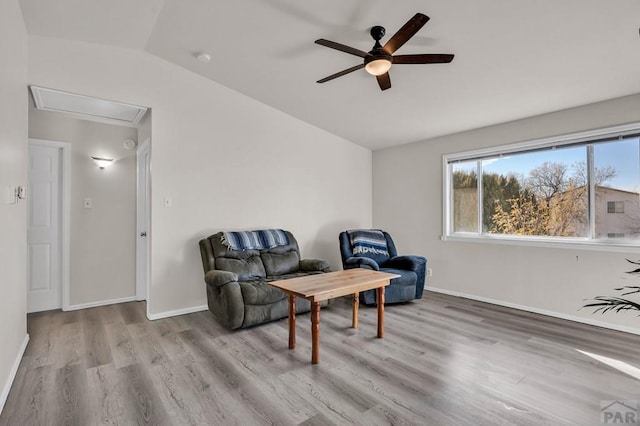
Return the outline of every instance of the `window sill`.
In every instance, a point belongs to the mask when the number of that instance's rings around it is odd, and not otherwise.
[[[610,240],[597,241],[578,238],[571,238],[535,237],[529,236],[523,237],[492,235],[491,236],[485,235],[459,233],[454,235],[442,236],[442,241],[479,243],[488,244],[497,244],[517,246],[552,248],[601,251],[624,252],[631,252],[640,251],[640,241],[636,240],[629,240],[622,242],[614,242]]]

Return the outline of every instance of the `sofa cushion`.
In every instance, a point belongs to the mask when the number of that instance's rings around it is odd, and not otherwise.
[[[274,303],[287,298],[287,294],[282,291],[269,285],[266,280],[261,279],[257,280],[251,280],[239,282],[240,287],[243,298],[243,303],[246,305],[262,305]]]
[[[260,251],[256,250],[231,250],[222,243],[223,232],[220,232],[208,237],[215,262],[215,269],[232,272],[238,274],[238,280],[249,280],[259,278],[264,278],[266,275],[260,256]]]
[[[216,258],[215,263],[216,269],[225,271],[232,272],[238,275],[238,280],[240,281],[249,280],[266,277],[266,273],[260,256],[257,251],[256,254],[243,259],[227,257],[220,257]]]
[[[261,256],[262,260],[267,276],[277,276],[297,272],[299,269],[299,256],[297,250],[282,251],[280,252],[272,250],[262,251]]]

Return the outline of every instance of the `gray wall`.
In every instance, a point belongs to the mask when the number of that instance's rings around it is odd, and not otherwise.
[[[136,162],[135,150],[126,150],[123,146],[123,141],[128,138],[137,140],[137,129],[78,119],[59,113],[36,110],[30,100],[29,119],[29,138],[52,140],[71,143],[70,185],[71,189],[70,206],[70,285],[69,298],[71,306],[122,299],[135,296],[135,266]],[[114,164],[102,170],[93,163],[91,156],[115,158]],[[85,198],[92,198],[93,208],[85,209],[82,204]]]
[[[26,199],[16,204],[8,204],[6,197],[7,187],[26,186],[27,121],[28,111],[26,91],[27,73],[27,36],[18,0],[2,0],[0,4],[0,57],[2,61],[0,68],[0,264],[1,278],[0,288],[2,292],[0,299],[0,411],[4,404],[12,380],[13,368],[17,368],[21,349],[26,337]]]
[[[640,95],[626,97],[434,139],[422,142],[373,152],[373,221],[375,226],[387,229],[395,238],[401,252],[422,254],[427,257],[435,275],[428,279],[428,285],[448,292],[459,293],[591,321],[601,321],[613,326],[626,327],[640,333],[640,323],[637,315],[631,312],[620,314],[594,315],[587,309],[579,310],[585,299],[598,295],[612,295],[612,288],[628,284],[639,284],[624,274],[628,267],[625,258],[640,259],[638,248],[627,252],[463,242],[441,241],[443,206],[443,181],[442,158],[443,154],[494,146],[640,121]]]

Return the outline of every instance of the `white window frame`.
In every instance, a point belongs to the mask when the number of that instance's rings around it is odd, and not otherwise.
[[[448,154],[443,155],[443,200],[442,241],[453,241],[491,243],[546,247],[572,248],[613,251],[635,251],[640,249],[640,240],[596,239],[591,236],[585,237],[515,236],[517,235],[490,234],[478,232],[453,232],[452,208],[453,202],[453,192],[451,188],[452,166],[454,162],[480,160],[485,157],[507,155],[539,149],[560,147],[583,143],[591,152],[587,159],[587,167],[593,172],[593,147],[585,144],[608,138],[615,139],[640,134],[640,122],[544,138],[480,149]],[[589,213],[590,229],[595,229],[595,198],[594,183],[590,179],[589,202]],[[478,200],[482,199],[481,179],[478,179]],[[482,220],[481,215],[482,203],[478,201],[478,223]],[[480,165],[477,173],[482,172]],[[479,224],[478,230],[482,228]]]

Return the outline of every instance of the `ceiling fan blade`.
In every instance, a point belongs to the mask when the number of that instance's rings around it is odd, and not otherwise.
[[[314,42],[317,44],[337,50],[357,56],[364,58],[370,56],[370,54],[361,50],[357,49],[338,43],[334,42],[324,39],[319,39]]]
[[[349,68],[329,76],[317,81],[317,83],[324,83],[326,82],[345,75],[360,69],[364,68],[364,64],[359,64],[359,65]]]
[[[403,45],[412,37],[429,21],[429,17],[418,12],[414,17],[409,20],[406,24],[391,37],[383,47],[383,50],[390,54],[392,54]]]
[[[388,72],[377,77],[377,80],[380,87],[383,91],[388,89],[391,88],[391,83],[389,74]]]
[[[411,55],[399,55],[393,57],[393,64],[418,64],[441,63],[448,63],[452,61],[454,57],[454,54],[415,54]]]

